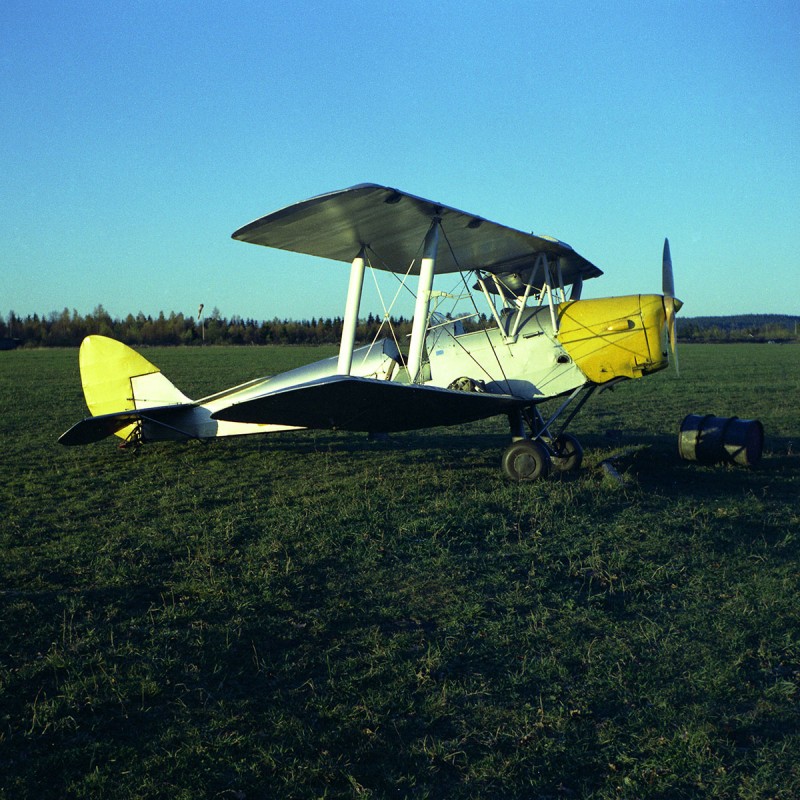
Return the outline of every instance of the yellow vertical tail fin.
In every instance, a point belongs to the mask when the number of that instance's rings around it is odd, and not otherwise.
[[[92,335],[85,338],[80,346],[79,359],[82,386],[86,402],[92,417],[130,410],[193,402],[161,373],[160,369],[129,347],[115,340],[99,335]],[[115,433],[125,440],[135,427],[130,425]]]

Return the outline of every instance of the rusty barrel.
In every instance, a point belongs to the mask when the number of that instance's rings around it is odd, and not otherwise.
[[[682,459],[708,464],[724,462],[745,466],[754,466],[761,458],[764,436],[762,423],[757,420],[740,419],[736,417],[724,418],[711,415],[702,415],[690,414],[685,417],[681,424],[678,442],[679,455]]]

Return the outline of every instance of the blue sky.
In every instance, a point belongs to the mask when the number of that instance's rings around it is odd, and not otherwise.
[[[307,318],[342,314],[348,278],[346,266],[234,242],[229,235],[244,223],[295,201],[365,181],[386,184],[525,230],[557,236],[607,273],[585,286],[584,297],[659,291],[661,246],[668,234],[685,316],[756,312],[800,314],[800,7],[795,0],[771,2],[451,2],[168,2],[46,2],[6,0],[0,13],[0,153],[0,314],[47,313],[67,308],[87,313],[100,303],[114,315],[179,311],[194,316],[201,301],[226,316]],[[361,311],[381,311],[368,291]]]

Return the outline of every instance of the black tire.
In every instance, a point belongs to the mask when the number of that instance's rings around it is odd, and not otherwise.
[[[507,477],[516,482],[533,481],[548,475],[551,467],[551,459],[546,449],[540,443],[528,440],[520,440],[511,444],[504,452],[502,458],[502,468]]]
[[[553,469],[559,472],[564,473],[577,471],[581,467],[583,456],[583,450],[577,438],[567,433],[563,433],[550,444],[553,451],[551,459]]]

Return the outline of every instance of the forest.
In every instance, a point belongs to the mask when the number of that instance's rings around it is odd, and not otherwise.
[[[178,312],[160,313],[155,317],[140,312],[121,318],[113,317],[99,304],[90,314],[82,315],[76,309],[21,316],[12,311],[5,316],[0,315],[0,349],[51,347],[77,347],[88,334],[102,334],[131,345],[157,346],[172,345],[261,345],[265,344],[306,345],[339,343],[343,321],[340,317],[303,320],[278,319],[266,320],[246,319],[236,315],[226,319],[216,308],[207,316],[197,318]],[[678,338],[683,342],[721,343],[728,342],[780,342],[798,341],[799,316],[767,314],[678,318]],[[357,342],[371,342],[379,332],[383,319],[370,313],[357,327]],[[390,320],[399,338],[410,333],[411,322],[401,317]],[[482,315],[467,328],[477,329],[494,323]]]
[[[266,344],[307,345],[339,343],[343,322],[340,317],[297,321],[277,318],[263,321],[233,316],[226,319],[216,308],[207,316],[197,318],[178,312],[160,313],[155,317],[143,313],[129,314],[124,318],[114,318],[100,305],[86,316],[69,309],[44,315],[33,314],[23,317],[11,312],[4,318],[0,315],[0,339],[9,347],[68,347],[79,346],[84,337],[90,334],[101,334],[131,345],[159,346],[170,345],[260,345]],[[357,338],[359,342],[372,341],[380,328],[381,320],[371,314],[358,325]],[[392,324],[401,336],[410,332],[410,322],[401,317],[392,319]]]

